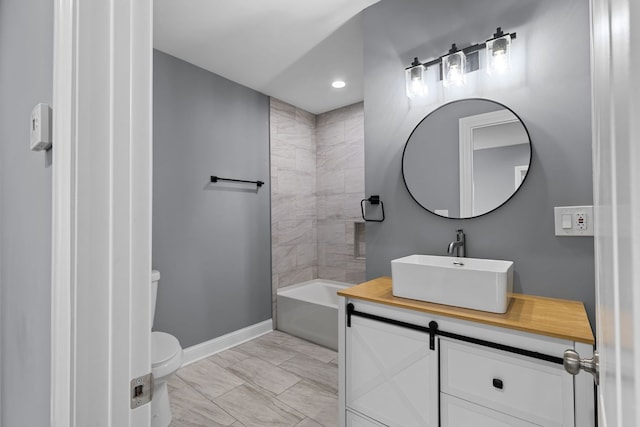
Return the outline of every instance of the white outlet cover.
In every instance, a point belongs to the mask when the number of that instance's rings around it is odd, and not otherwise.
[[[593,229],[594,222],[593,213],[593,206],[569,206],[565,207],[554,207],[555,236],[594,236]],[[562,227],[562,215],[571,215],[572,221],[572,227],[568,229]],[[584,229],[578,229],[577,224],[577,214],[585,214],[585,225]]]

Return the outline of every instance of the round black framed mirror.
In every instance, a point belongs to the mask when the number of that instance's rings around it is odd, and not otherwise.
[[[520,119],[511,109],[500,103],[486,99],[470,98],[455,101],[445,104],[428,114],[414,129],[406,142],[402,159],[402,170],[405,186],[414,200],[425,209],[439,216],[459,219],[476,217],[489,213],[506,203],[518,190],[526,178],[531,162],[531,143],[528,131]]]

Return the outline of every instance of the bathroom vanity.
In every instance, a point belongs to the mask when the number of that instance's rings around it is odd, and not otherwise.
[[[514,294],[505,314],[497,314],[396,297],[392,295],[391,277],[382,277],[339,292],[339,425],[357,427],[390,426],[450,427],[475,426],[479,427],[562,426],[590,427],[595,425],[593,378],[589,374],[581,373],[575,377],[566,372],[562,364],[563,351],[573,348],[586,358],[593,355],[594,339],[584,307],[580,302]]]

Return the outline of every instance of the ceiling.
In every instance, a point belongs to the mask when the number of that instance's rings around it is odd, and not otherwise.
[[[154,0],[154,44],[155,48],[238,83],[301,108],[315,115],[363,100],[363,50],[360,12],[380,0]],[[330,84],[337,79],[344,80],[348,85],[342,89],[333,89]]]

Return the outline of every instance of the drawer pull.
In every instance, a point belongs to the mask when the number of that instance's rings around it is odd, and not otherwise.
[[[502,380],[497,378],[494,378],[493,381],[493,386],[498,389],[502,390],[504,385]]]

